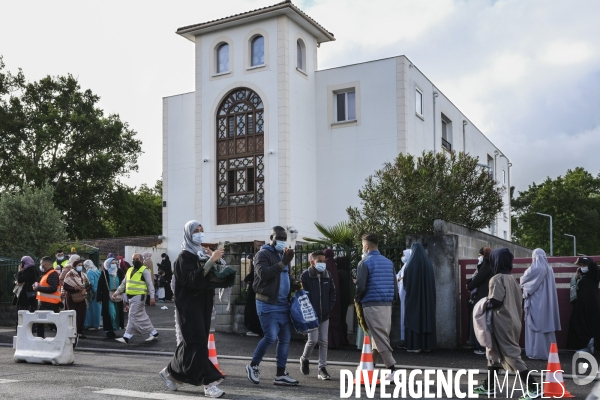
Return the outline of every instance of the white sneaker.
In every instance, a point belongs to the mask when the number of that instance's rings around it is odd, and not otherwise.
[[[258,337],[259,335],[253,332],[249,331],[246,334],[246,336],[254,337]]]
[[[394,376],[397,371],[398,373],[398,370],[395,370],[386,375],[384,379],[387,381],[392,382],[394,381]]]
[[[166,366],[164,369],[159,372],[159,375],[162,379],[169,390],[174,391],[178,390],[177,383],[173,380],[171,379],[171,375],[168,372]]]
[[[217,386],[212,384],[208,386],[204,386],[204,392],[206,397],[214,398],[218,398],[226,394],[225,393],[225,392],[217,387]]]
[[[157,333],[154,335],[150,334],[148,338],[144,340],[147,342],[153,341],[158,339],[158,333]]]

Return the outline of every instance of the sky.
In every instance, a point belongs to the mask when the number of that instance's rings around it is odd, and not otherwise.
[[[319,70],[405,54],[512,162],[511,183],[519,191],[526,190],[528,185],[565,174],[568,169],[583,167],[597,177],[600,171],[600,3],[596,0],[482,0],[478,1],[458,0],[298,0],[293,3],[335,35],[336,41],[323,44],[319,50]],[[0,51],[9,72],[22,68],[27,80],[37,80],[47,75],[75,75],[84,89],[89,89],[101,97],[100,106],[106,113],[116,113],[134,129],[143,143],[138,163],[139,171],[122,180],[129,185],[154,184],[162,172],[162,97],[194,91],[194,48],[191,42],[175,34],[177,28],[276,4],[278,0],[230,0],[219,2],[200,0],[141,1],[3,0],[0,21]]]

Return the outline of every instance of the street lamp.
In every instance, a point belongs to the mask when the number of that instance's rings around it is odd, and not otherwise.
[[[536,214],[551,218],[550,219],[550,256],[553,256],[553,241],[552,220],[552,216],[547,214],[536,212]]]
[[[574,235],[568,234],[564,234],[565,236],[572,237],[573,239],[574,252],[574,256],[577,256],[576,249],[576,237]]]

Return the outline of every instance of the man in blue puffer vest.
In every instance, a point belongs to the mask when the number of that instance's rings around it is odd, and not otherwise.
[[[392,371],[385,379],[393,381],[395,370],[395,361],[393,357],[389,338],[392,316],[392,303],[398,296],[393,262],[382,255],[378,249],[378,236],[374,233],[369,233],[362,236],[363,260],[357,265],[356,294],[356,300],[362,304],[364,317],[368,328],[372,343],[373,362],[376,363],[380,354],[386,368]]]

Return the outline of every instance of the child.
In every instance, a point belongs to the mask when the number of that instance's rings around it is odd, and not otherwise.
[[[311,254],[310,266],[308,270],[304,271],[301,276],[302,286],[308,292],[308,296],[315,311],[319,319],[319,325],[318,329],[308,333],[308,339],[304,349],[303,355],[300,359],[300,370],[302,374],[309,375],[309,360],[317,341],[319,345],[319,366],[318,379],[327,380],[332,379],[326,370],[328,342],[329,315],[334,306],[336,298],[336,289],[330,275],[326,269],[326,258],[323,251],[318,250]]]

